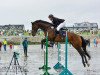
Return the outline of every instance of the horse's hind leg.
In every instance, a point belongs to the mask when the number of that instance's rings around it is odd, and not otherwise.
[[[83,61],[85,58],[85,62],[83,63],[86,63],[89,68],[90,64],[88,62],[85,54],[83,50],[82,52],[83,57]],[[81,48],[81,50],[82,50],[82,49]]]
[[[84,53],[85,62],[89,68],[90,65],[87,60],[86,55]]]
[[[82,62],[84,66],[85,68],[86,66],[85,62],[88,62],[86,60],[87,60],[85,55],[81,48],[77,48],[77,50],[80,55],[82,59]],[[85,61],[84,59],[85,58]]]
[[[87,51],[86,52],[86,48],[87,44],[85,39],[81,36],[82,42],[82,48],[89,59],[91,59],[91,58]]]
[[[88,52],[87,53],[86,47],[82,47],[85,53],[89,59],[90,61],[91,57]]]
[[[88,53],[86,49],[86,47],[83,48],[85,54],[89,59],[90,61],[91,57]],[[89,68],[90,65],[87,60],[85,56],[86,63]]]

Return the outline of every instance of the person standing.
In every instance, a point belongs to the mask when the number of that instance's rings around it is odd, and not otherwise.
[[[4,50],[6,51],[7,40],[5,38],[3,42]]]
[[[13,46],[12,41],[9,45],[10,50],[12,50]]]
[[[96,38],[96,48],[98,45],[98,40]]]
[[[27,54],[28,42],[26,37],[23,42],[22,42],[24,50],[24,54],[26,58],[27,56]]]
[[[89,43],[88,42],[88,47],[90,47],[90,39],[88,39]]]
[[[94,38],[94,47],[97,47],[98,42],[97,44],[97,40],[98,39]]]
[[[0,40],[0,50],[1,52],[2,43]]]

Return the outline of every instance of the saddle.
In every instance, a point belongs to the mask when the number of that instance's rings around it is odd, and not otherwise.
[[[61,28],[58,32],[55,28],[55,35],[59,34],[63,37],[67,36],[66,35],[66,32],[64,28]]]

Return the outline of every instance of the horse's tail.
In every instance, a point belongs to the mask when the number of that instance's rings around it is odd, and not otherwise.
[[[86,40],[81,36],[80,35],[82,42],[82,47],[85,47],[86,46],[88,42],[86,42]]]
[[[86,40],[86,45],[90,45],[90,40],[88,40],[90,39]]]
[[[90,41],[85,39],[81,36],[80,36],[82,40],[82,48],[87,56],[88,56],[89,59],[91,59],[91,57],[89,53],[87,52],[86,47],[89,43],[90,45]]]
[[[81,36],[80,36],[82,40],[82,45],[83,47],[88,45],[89,43],[90,45],[90,41],[85,39]]]

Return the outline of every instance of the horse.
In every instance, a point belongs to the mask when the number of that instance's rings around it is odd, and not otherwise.
[[[65,38],[63,35],[63,37],[59,34],[55,34],[56,29],[52,27],[53,25],[53,24],[46,21],[41,20],[37,20],[33,22],[31,22],[32,26],[32,36],[35,36],[38,29],[44,30],[43,31],[45,35],[46,38],[47,33],[48,31],[48,41],[61,42],[65,42]],[[82,59],[83,66],[86,67],[86,64],[89,68],[89,64],[88,61],[86,57],[87,56],[90,61],[91,57],[88,52],[87,53],[85,39],[83,37],[76,34],[72,32],[67,32],[68,42],[71,43],[71,44],[78,52]],[[45,37],[42,41],[41,39],[41,48],[43,48],[43,44],[45,43],[46,39]]]

